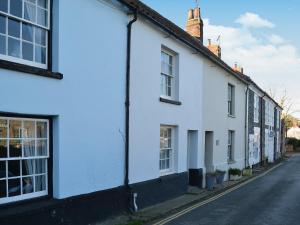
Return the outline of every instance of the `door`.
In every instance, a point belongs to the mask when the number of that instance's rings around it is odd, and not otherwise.
[[[211,131],[206,131],[205,134],[205,162],[206,172],[212,172],[214,171],[213,164],[213,132]]]

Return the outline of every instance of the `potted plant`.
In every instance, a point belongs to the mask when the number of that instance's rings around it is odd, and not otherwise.
[[[206,188],[209,190],[213,190],[214,186],[215,188],[216,180],[216,173],[214,172],[212,173],[207,173],[206,176]]]
[[[231,181],[235,181],[241,179],[242,171],[240,169],[236,168],[230,168],[229,171],[229,178]]]
[[[252,168],[249,166],[247,167],[243,170],[243,176],[252,176]]]
[[[217,170],[216,171],[216,180],[217,184],[219,184],[223,185],[226,172],[227,171]]]

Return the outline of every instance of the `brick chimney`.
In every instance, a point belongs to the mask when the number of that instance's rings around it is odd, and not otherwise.
[[[244,74],[244,70],[243,67],[240,66],[236,63],[235,62],[233,69],[235,72],[240,72],[238,73]]]
[[[190,34],[192,36],[196,38],[201,41],[202,44],[203,42],[203,22],[201,18],[200,9],[201,8],[197,7],[194,9],[190,9],[188,12],[188,18],[186,26],[186,32]]]
[[[221,58],[221,48],[219,44],[212,44],[211,39],[208,39],[208,44],[207,48],[213,53],[220,58]]]

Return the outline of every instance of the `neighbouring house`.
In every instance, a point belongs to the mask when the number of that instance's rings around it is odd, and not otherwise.
[[[293,122],[293,127],[292,127],[289,129],[288,129],[287,133],[287,137],[290,138],[295,138],[299,140],[300,140],[300,129],[298,125],[298,122]]]

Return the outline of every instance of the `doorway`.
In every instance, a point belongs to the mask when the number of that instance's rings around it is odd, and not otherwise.
[[[214,171],[213,164],[213,148],[214,142],[213,131],[206,131],[205,134],[205,163],[206,171],[207,173],[212,172]]]

